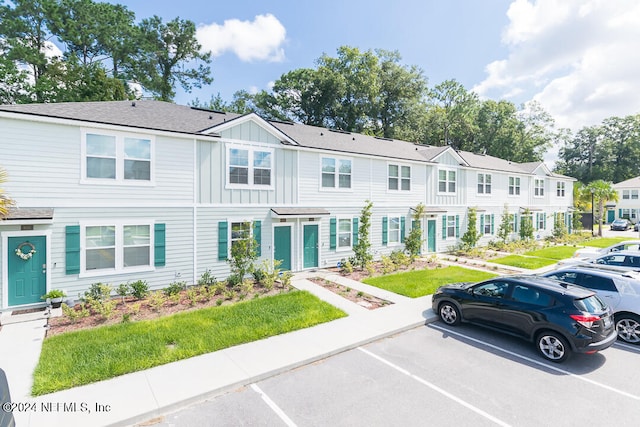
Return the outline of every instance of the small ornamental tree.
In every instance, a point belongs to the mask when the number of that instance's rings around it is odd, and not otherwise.
[[[469,249],[475,247],[481,235],[477,230],[477,215],[476,208],[468,208],[468,220],[467,229],[461,239],[463,243],[465,249]]]
[[[557,213],[555,216],[554,226],[553,233],[553,237],[557,239],[561,239],[567,236],[568,231],[565,222],[565,217],[564,213]]]
[[[520,237],[523,240],[533,240],[534,236],[534,232],[532,218],[532,214],[529,209],[525,209],[523,213],[521,218]]]
[[[230,266],[232,274],[241,280],[251,271],[254,262],[257,258],[257,242],[247,230],[246,236],[239,240],[234,241],[231,246],[230,257],[227,261]],[[244,226],[248,231],[250,228],[250,223],[245,223]]]
[[[373,259],[373,256],[371,252],[371,244],[369,234],[370,234],[371,220],[371,212],[373,205],[372,201],[366,200],[365,205],[362,210],[359,218],[358,239],[357,243],[353,246],[355,265],[361,269],[365,269],[370,264]]]
[[[424,205],[420,202],[416,207],[412,216],[412,227],[408,235],[405,240],[405,250],[409,253],[410,261],[414,262],[416,258],[420,255],[422,245],[424,240],[422,238],[421,220],[426,209]]]
[[[505,244],[513,231],[513,214],[510,214],[508,210],[508,205],[505,204],[500,225],[498,231],[497,235]]]

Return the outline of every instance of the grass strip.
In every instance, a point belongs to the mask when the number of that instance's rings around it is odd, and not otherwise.
[[[492,259],[491,262],[494,263],[511,266],[528,269],[536,269],[550,265],[554,264],[558,261],[555,259],[544,258],[532,256],[513,255],[509,255],[501,258]]]
[[[605,248],[624,241],[629,240],[634,240],[634,237],[616,237],[618,238],[611,237],[606,238],[599,238],[590,240],[583,242],[584,245],[594,247],[601,248]]]
[[[363,280],[364,283],[399,294],[409,297],[414,298],[432,294],[439,286],[451,283],[462,282],[475,282],[485,280],[496,276],[496,274],[454,266],[449,266],[444,268],[416,270],[407,272],[375,277]]]
[[[546,258],[556,260],[560,260],[569,258],[573,257],[573,255],[578,248],[574,246],[552,246],[546,248],[525,252],[524,255],[540,257],[541,258]]]
[[[102,327],[56,335],[45,340],[38,365],[35,370],[32,394],[36,396],[111,378],[249,342],[316,325],[346,316],[344,312],[319,299],[306,291],[295,291],[284,294],[256,299],[228,306],[214,307],[173,315],[157,319]]]

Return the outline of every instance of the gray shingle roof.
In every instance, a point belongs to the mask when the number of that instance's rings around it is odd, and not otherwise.
[[[85,102],[77,102],[42,104],[0,105],[0,111],[3,111],[56,118],[78,120],[95,123],[99,123],[190,134],[196,134],[205,129],[210,128],[237,117],[239,115],[221,113],[199,110],[166,102],[145,100],[141,101]]]
[[[132,101],[88,102],[40,104],[0,105],[0,111],[40,116],[130,127],[134,128],[200,135],[206,130],[241,117],[237,114],[217,112],[178,105],[166,102],[147,100]],[[348,154],[359,154],[421,162],[434,162],[437,156],[452,148],[446,146],[438,147],[411,143],[405,141],[375,137],[354,133],[334,131],[324,128],[300,124],[271,121],[271,125],[297,142],[300,146]],[[543,162],[517,163],[490,156],[476,154],[458,150],[457,154],[472,168],[532,174]],[[552,174],[559,177],[563,175]]]

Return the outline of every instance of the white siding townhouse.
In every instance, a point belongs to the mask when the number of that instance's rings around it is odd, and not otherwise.
[[[607,220],[608,224],[617,218],[624,218],[629,219],[633,224],[637,223],[640,215],[640,177],[636,177],[631,179],[614,184],[613,187],[618,193],[618,202],[616,208],[608,210]]]
[[[358,238],[359,215],[367,199],[373,202],[371,237],[372,248],[377,257],[403,248],[403,241],[411,226],[413,209],[422,202],[428,210],[422,220],[425,253],[445,251],[459,243],[467,225],[468,207],[476,207],[483,244],[495,238],[506,205],[513,216],[516,231],[523,211],[528,208],[533,214],[537,238],[551,234],[555,220],[570,223],[573,178],[552,174],[543,163],[519,164],[491,157],[453,150],[302,125],[264,120],[254,113],[240,116],[155,101],[119,101],[0,106],[0,164],[10,175],[4,191],[18,203],[5,220],[0,221],[0,310],[33,305],[50,289],[63,289],[72,298],[84,293],[93,282],[117,284],[142,279],[156,289],[178,280],[194,284],[207,268],[220,280],[229,276],[228,253],[235,240],[251,234],[259,244],[260,260],[279,259],[284,268],[296,271],[332,266],[353,255],[352,248]]]

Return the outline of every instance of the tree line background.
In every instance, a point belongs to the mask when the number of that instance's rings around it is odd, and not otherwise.
[[[403,64],[399,51],[361,50],[355,47],[341,46],[334,57],[323,53],[311,67],[292,70],[279,77],[271,90],[254,93],[239,89],[228,102],[216,93],[208,101],[192,100],[191,106],[244,114],[253,111],[268,119],[288,121],[438,146],[449,145],[455,149],[490,155],[517,162],[541,161],[551,146],[560,147],[555,172],[574,177],[584,184],[597,180],[618,182],[640,175],[640,115],[607,118],[600,125],[585,127],[576,132],[556,128],[553,118],[535,101],[520,106],[508,101],[483,99],[453,79],[431,86],[423,71],[417,66]],[[138,20],[126,6],[85,0],[0,0],[0,103],[99,101],[133,99],[140,96],[129,83],[135,82],[154,99],[172,102],[178,84],[187,92],[213,83],[210,53],[203,53],[195,35],[196,27],[192,21],[176,18],[166,23],[158,16]],[[62,56],[56,57],[47,54],[53,41],[62,48]]]

